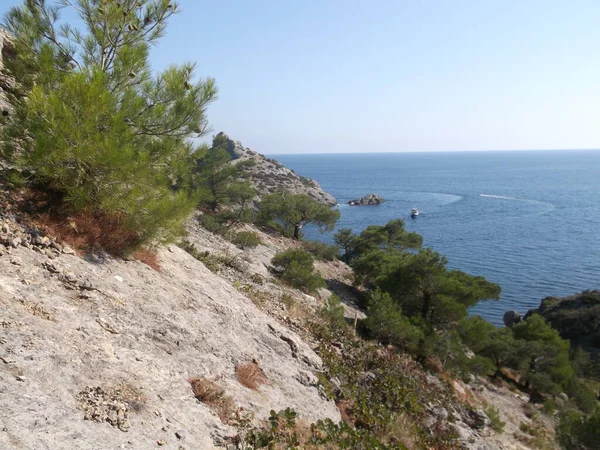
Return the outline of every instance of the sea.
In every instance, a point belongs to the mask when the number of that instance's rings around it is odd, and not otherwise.
[[[405,220],[406,228],[423,236],[424,244],[447,257],[448,267],[484,277],[500,285],[502,290],[500,301],[482,301],[470,311],[500,326],[506,310],[516,310],[522,313],[539,306],[541,300],[548,296],[566,296],[588,289],[600,289],[600,150],[555,150],[550,151],[430,152],[412,153],[316,154],[270,155],[300,175],[317,180],[324,189],[336,197],[341,215],[336,228],[349,228],[358,233],[370,224],[381,225],[397,217]],[[349,206],[346,202],[370,193],[378,193],[388,201],[378,206]],[[305,238],[332,243],[333,233],[320,233],[316,227],[305,227]],[[412,220],[410,213],[412,207],[419,208],[420,215]]]

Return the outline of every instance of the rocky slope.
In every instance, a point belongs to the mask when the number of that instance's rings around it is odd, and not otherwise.
[[[337,204],[336,199],[330,194],[324,191],[316,181],[298,175],[275,160],[267,157],[242,145],[239,141],[230,140],[227,136],[228,150],[236,164],[242,161],[252,161],[254,164],[244,170],[245,174],[254,186],[259,194],[262,195],[279,191],[284,191],[294,194],[304,194],[308,195],[317,201],[332,207]],[[225,135],[222,132],[218,135]]]
[[[236,409],[253,415],[255,424],[268,417],[270,409],[294,408],[307,423],[327,417],[339,422],[341,416],[335,404],[325,399],[316,376],[322,367],[321,360],[311,348],[315,345],[303,319],[318,309],[329,292],[322,291],[314,298],[276,282],[269,270],[270,259],[278,250],[300,244],[253,229],[263,242],[257,248],[243,251],[198,226],[195,220],[189,221],[187,241],[202,255],[203,263],[175,245],[158,250],[160,273],[138,261],[114,259],[105,255],[78,256],[68,247],[21,226],[5,215],[0,226],[0,404],[0,449],[80,449],[153,448],[193,449],[232,448],[231,438],[239,432],[231,418]],[[427,384],[454,392],[455,404],[429,404],[421,427],[434,429],[452,417],[452,425],[458,437],[457,449],[532,449],[519,427],[533,422],[526,412],[527,397],[475,377],[469,384],[424,373]],[[352,304],[352,294],[340,292],[340,286],[350,289],[352,273],[342,262],[317,263],[330,288],[345,298],[347,318],[364,317]],[[223,401],[230,409],[212,408],[196,399],[190,381],[198,378],[216,382],[223,390]],[[245,387],[235,369],[250,363],[266,377],[256,390]],[[500,434],[492,431],[484,409],[489,405],[496,406],[507,430]],[[476,416],[464,415],[463,401],[470,405]]]
[[[210,449],[221,445],[237,432],[209,408],[195,398],[189,380],[200,377],[216,381],[236,406],[254,412],[257,418],[267,418],[270,409],[278,410],[290,406],[308,421],[324,418],[341,419],[336,406],[319,395],[315,373],[320,369],[321,360],[298,335],[261,311],[225,279],[212,273],[204,265],[176,246],[160,249],[160,273],[137,261],[126,261],[97,256],[84,258],[61,252],[47,240],[37,240],[12,222],[4,222],[1,241],[7,244],[0,257],[0,404],[0,448],[21,449],[121,448],[146,449],[159,445],[164,448]],[[267,379],[256,391],[243,386],[236,377],[236,366],[255,361]]]

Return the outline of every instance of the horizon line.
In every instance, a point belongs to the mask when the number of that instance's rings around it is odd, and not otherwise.
[[[600,151],[600,148],[557,148],[555,149],[499,149],[477,150],[416,150],[382,151],[374,152],[362,151],[340,152],[315,152],[273,153],[261,153],[264,155],[271,155],[275,156],[280,155],[339,155],[362,154],[391,154],[424,153],[482,153],[493,152],[497,153],[504,152],[539,152],[582,151]]]

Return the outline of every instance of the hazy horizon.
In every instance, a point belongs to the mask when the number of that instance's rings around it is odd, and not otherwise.
[[[160,71],[172,63],[197,61],[197,76],[214,76],[220,89],[219,98],[208,110],[208,118],[215,133],[221,130],[250,148],[266,154],[299,153],[323,153],[457,151],[600,148],[600,59],[598,55],[600,3],[594,0],[517,2],[441,0],[421,3],[384,0],[371,5],[361,1],[309,1],[297,4],[272,0],[209,2],[180,0],[180,13],[170,20],[165,38],[150,51],[153,68]],[[4,0],[0,13],[22,1]]]
[[[364,154],[371,154],[375,155],[380,154],[409,153],[481,153],[492,152],[496,153],[507,152],[566,152],[570,151],[575,152],[589,152],[600,151],[600,148],[595,148],[549,149],[493,149],[479,150],[475,149],[471,150],[458,150],[454,149],[442,150],[407,150],[393,151],[395,150],[376,152],[366,151],[338,152],[322,152],[318,151],[310,152],[284,153],[266,153],[248,146],[241,142],[245,147],[249,147],[250,149],[269,156],[286,155],[312,155],[316,154],[323,155],[341,155]]]

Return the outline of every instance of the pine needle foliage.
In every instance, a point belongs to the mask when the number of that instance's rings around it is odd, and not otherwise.
[[[163,36],[168,20],[177,11],[178,3],[167,0],[124,0],[119,2],[104,0],[26,0],[22,6],[12,8],[4,17],[4,25],[14,37],[16,58],[8,62],[8,68],[19,82],[23,97],[17,104],[17,113],[5,132],[12,138],[26,129],[27,139],[21,139],[19,155],[11,155],[41,185],[63,193],[64,201],[76,211],[89,210],[120,217],[124,226],[138,233],[141,242],[159,243],[170,239],[180,231],[181,223],[196,206],[199,196],[192,182],[195,150],[190,143],[192,138],[204,135],[207,130],[206,108],[217,96],[216,84],[212,79],[194,80],[194,63],[168,67],[164,72],[152,73],[149,61],[149,48]],[[76,14],[82,26],[78,28],[61,19],[65,12]]]

